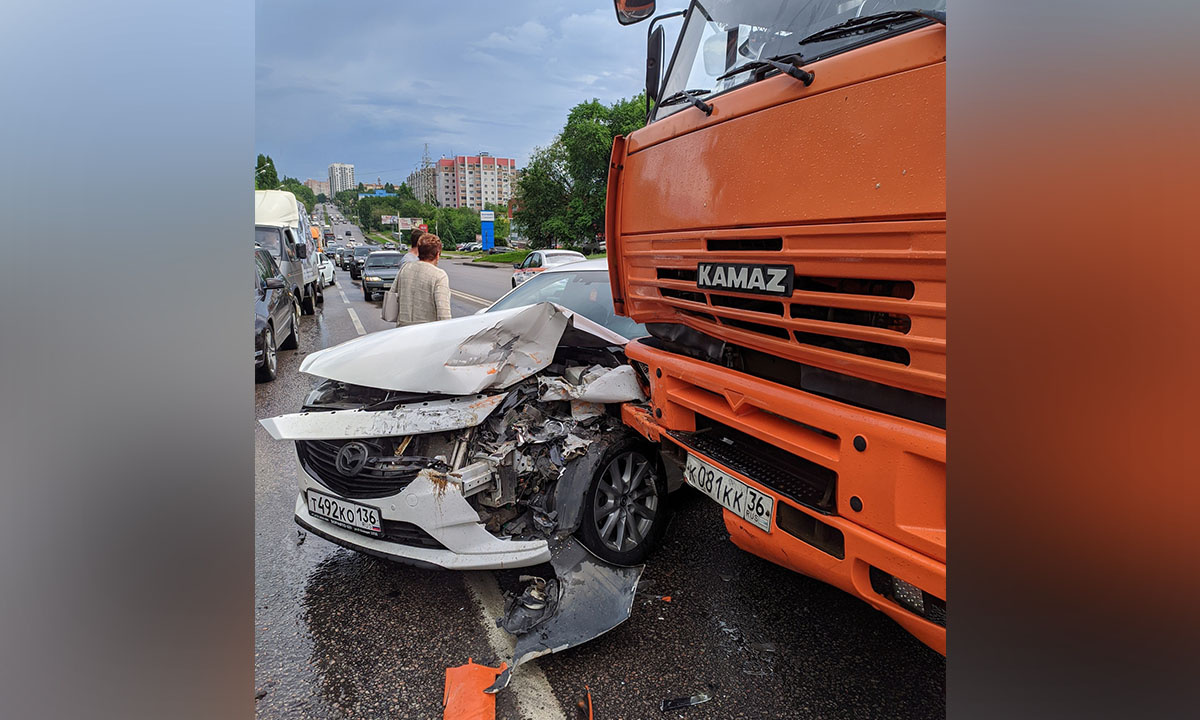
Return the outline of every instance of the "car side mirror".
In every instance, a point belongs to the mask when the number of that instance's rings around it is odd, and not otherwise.
[[[614,0],[614,5],[618,21],[621,25],[629,25],[634,24],[652,16],[655,10],[655,0]]]
[[[278,277],[270,277],[265,280],[265,289],[275,289],[277,290],[285,288],[285,283],[283,279]]]
[[[298,244],[295,248],[296,253],[298,258],[303,260],[307,258],[307,246],[303,244]]]
[[[512,264],[512,265],[514,269],[520,269],[522,264],[523,263],[517,262],[516,262]]]

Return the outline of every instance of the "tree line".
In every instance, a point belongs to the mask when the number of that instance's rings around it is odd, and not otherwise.
[[[359,190],[347,190],[337,193],[333,200],[347,217],[357,218],[359,227],[365,232],[395,230],[395,224],[384,225],[380,219],[385,215],[395,215],[401,217],[419,217],[442,239],[444,248],[452,249],[459,243],[473,242],[480,233],[480,222],[479,211],[469,208],[445,208],[418,200],[406,182],[391,188],[397,194],[393,197],[358,197]],[[507,217],[507,205],[485,204],[485,209],[495,211],[494,233],[497,244],[502,244],[509,236],[509,223]]]
[[[295,178],[285,176],[281,182],[273,160],[268,155],[260,154],[257,157],[255,172],[255,190],[283,190],[292,192],[305,207],[308,212],[312,213],[317,202],[324,202],[311,189]]]
[[[548,146],[535,148],[527,166],[518,180],[515,193],[516,207],[513,220],[531,248],[584,246],[603,237],[608,168],[613,140],[618,135],[625,135],[645,125],[645,96],[641,94],[605,106],[595,98],[572,107],[561,132]]]

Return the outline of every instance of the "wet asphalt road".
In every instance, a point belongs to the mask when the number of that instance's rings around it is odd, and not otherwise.
[[[662,546],[645,568],[631,620],[591,643],[535,661],[517,673],[544,674],[550,710],[521,713],[528,698],[515,683],[497,696],[497,717],[582,717],[574,707],[590,686],[596,718],[944,718],[945,660],[865,604],[837,590],[744,553],[728,542],[719,507],[687,489],[671,497],[674,514]],[[445,668],[468,661],[499,665],[473,585],[516,589],[520,573],[549,573],[548,567],[473,574],[421,570],[361,555],[300,532],[291,518],[295,500],[295,454],[291,443],[274,442],[256,422],[256,709],[261,718],[440,718]],[[353,309],[366,333],[384,329],[377,300],[368,304],[347,273],[337,270],[337,287],[325,288],[325,304],[316,316],[303,317],[300,350],[280,352],[278,380],[256,386],[256,418],[296,411],[315,381],[296,372],[304,353],[349,340],[359,334],[349,312]],[[463,268],[446,262],[452,288],[491,300],[505,290],[512,270]],[[707,703],[671,713],[658,711],[662,699],[700,693],[713,697]],[[455,296],[451,304],[455,316],[474,313],[480,306]]]

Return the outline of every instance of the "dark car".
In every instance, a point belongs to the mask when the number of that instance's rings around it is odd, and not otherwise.
[[[513,251],[513,248],[501,245],[496,245],[486,250],[487,254],[499,254],[511,252]]]
[[[369,246],[358,246],[354,248],[352,255],[348,259],[349,271],[352,279],[359,279],[361,276],[361,272],[365,259],[374,249]]]
[[[404,254],[396,251],[376,251],[369,254],[362,269],[362,286],[365,300],[372,300],[376,291],[381,293],[390,287],[399,271]]]
[[[351,237],[352,235],[352,231],[348,230],[344,232],[346,237]]]
[[[256,382],[274,381],[277,371],[277,349],[291,350],[298,348],[298,330],[301,311],[299,299],[294,296],[272,255],[265,249],[255,248],[255,354]]]

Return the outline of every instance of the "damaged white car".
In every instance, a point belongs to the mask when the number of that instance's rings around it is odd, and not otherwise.
[[[296,441],[299,488],[294,514],[297,524],[336,544],[393,560],[452,569],[488,569],[534,565],[551,560],[552,541],[574,535],[595,556],[620,567],[642,563],[665,526],[666,477],[656,451],[620,422],[619,403],[646,400],[637,370],[623,361],[624,337],[559,305],[544,303],[374,333],[307,356],[299,370],[323,379],[308,397],[301,412],[260,421],[274,439]]]

